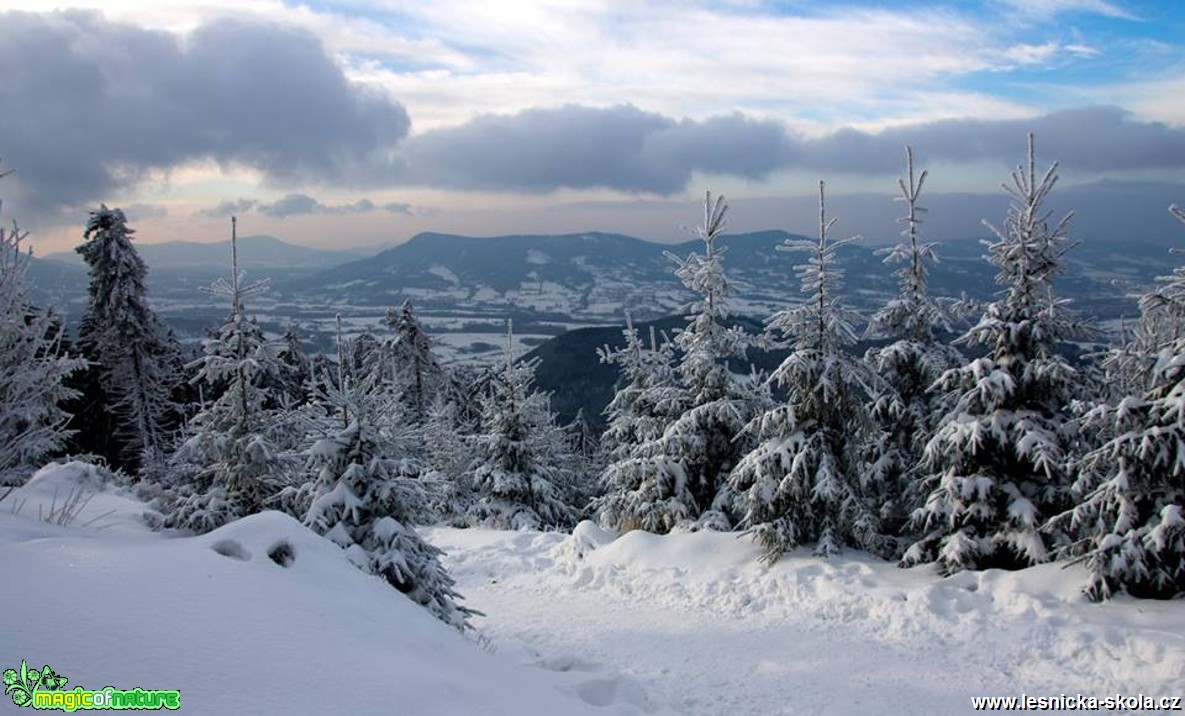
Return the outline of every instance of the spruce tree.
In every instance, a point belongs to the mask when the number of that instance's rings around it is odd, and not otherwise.
[[[867,337],[892,339],[888,345],[868,350],[864,358],[881,378],[882,390],[873,396],[872,411],[877,430],[872,448],[872,466],[882,487],[880,503],[882,529],[892,534],[900,533],[910,513],[925,501],[917,471],[927,442],[941,414],[943,395],[929,389],[946,371],[963,363],[959,350],[940,341],[939,335],[951,332],[950,302],[941,302],[928,294],[929,264],[937,263],[936,243],[921,241],[920,229],[925,208],[917,204],[928,172],[915,173],[912,148],[906,147],[907,176],[897,182],[902,195],[894,199],[906,205],[906,215],[897,221],[907,224],[901,235],[905,241],[877,252],[885,256],[884,263],[901,266],[893,273],[899,282],[899,294],[873,315],[866,331]]]
[[[467,629],[470,610],[458,606],[454,582],[440,563],[441,550],[425,542],[413,528],[428,517],[428,496],[420,479],[421,467],[410,455],[410,434],[396,398],[378,372],[354,376],[340,362],[337,382],[321,375],[315,400],[330,409],[319,435],[308,452],[308,468],[315,474],[309,485],[309,505],[303,520],[308,526],[343,548],[351,561],[361,569],[381,577],[439,619],[461,630]],[[342,345],[339,320],[338,342]]]
[[[657,409],[668,418],[660,435],[638,446],[628,461],[611,464],[615,495],[612,519],[622,525],[637,525],[660,533],[678,527],[728,529],[732,527],[731,498],[726,478],[743,452],[743,443],[735,439],[754,409],[755,393],[752,381],[735,376],[728,368],[728,359],[744,359],[753,340],[741,328],[728,326],[730,285],[722,267],[723,248],[716,244],[726,227],[727,205],[722,197],[713,199],[709,191],[705,196],[703,225],[693,231],[704,244],[704,254],[693,253],[686,258],[666,253],[677,265],[676,275],[699,298],[692,303],[687,326],[674,337],[679,353],[673,390],[666,390]]]
[[[391,381],[402,403],[407,407],[407,418],[418,424],[423,424],[438,394],[446,389],[448,378],[447,373],[432,351],[431,340],[416,315],[411,300],[406,300],[399,310],[389,309],[385,322],[394,335],[384,345]]]
[[[1065,300],[1054,297],[1053,284],[1069,245],[1067,234],[1070,214],[1051,226],[1051,212],[1042,208],[1057,180],[1056,162],[1042,175],[1037,175],[1032,135],[1028,136],[1028,163],[1012,172],[1012,183],[1004,187],[1012,199],[1003,231],[984,221],[997,238],[988,244],[991,263],[999,269],[996,280],[1003,288],[996,301],[987,305],[979,321],[957,340],[966,347],[986,349],[986,355],[945,373],[938,382],[951,406],[925,448],[924,460],[926,501],[912,516],[913,525],[924,535],[904,554],[903,565],[936,561],[944,573],[967,569],[1026,566],[1049,559],[1050,547],[1038,527],[1067,504],[1069,449],[1074,437],[1066,409],[1075,394],[1076,370],[1055,350],[1061,342],[1082,334],[1081,326],[1069,314]],[[1057,545],[1063,536],[1047,535]]]
[[[36,306],[33,302],[28,274],[31,252],[23,250],[22,243],[27,236],[15,223],[10,231],[0,227],[0,364],[5,368],[0,373],[0,486],[20,485],[49,458],[64,448],[71,434],[67,427],[70,416],[62,407],[65,402],[76,397],[76,393],[64,381],[86,365],[83,360],[67,357],[62,345],[64,326],[62,320],[52,310]]]
[[[429,411],[424,425],[419,428],[421,460],[424,466],[423,480],[430,486],[429,492],[432,508],[437,520],[450,524],[464,524],[471,494],[464,488],[465,474],[471,464],[472,456],[469,446],[477,429],[477,421],[469,419],[456,399],[438,395]]]
[[[300,405],[307,401],[312,378],[312,362],[306,352],[297,326],[289,322],[281,339],[282,346],[277,353],[282,367],[281,383],[278,387],[290,403]]]
[[[281,385],[282,368],[278,358],[280,344],[267,338],[260,327],[246,314],[245,299],[266,290],[267,280],[245,284],[238,268],[235,220],[232,216],[231,280],[219,279],[207,291],[215,296],[227,299],[231,305],[230,317],[214,337],[204,341],[204,356],[189,366],[198,370],[192,381],[204,385],[214,396],[189,423],[187,434],[172,459],[174,480],[181,482],[176,501],[166,505],[165,526],[187,528],[203,533],[239,517],[258,512],[289,482],[292,460],[278,443],[277,436],[286,434],[291,415],[281,409],[269,386]]]
[[[1054,531],[1068,527],[1082,538],[1065,552],[1084,555],[1091,577],[1085,592],[1094,599],[1107,598],[1120,589],[1139,596],[1171,597],[1185,592],[1185,334],[1185,267],[1177,267],[1171,275],[1159,278],[1160,287],[1140,298],[1140,331],[1146,338],[1159,337],[1158,343],[1144,350],[1139,363],[1150,367],[1138,371],[1142,379],[1139,391],[1120,400],[1117,405],[1099,407],[1087,419],[1100,426],[1110,439],[1080,460],[1073,490],[1077,505],[1050,522]],[[1169,210],[1184,223],[1185,212],[1175,205]],[[1131,358],[1132,351],[1115,359]]]
[[[172,444],[173,434],[180,420],[180,410],[171,397],[181,378],[181,349],[169,326],[149,307],[145,285],[146,269],[131,240],[135,231],[128,227],[123,211],[105,206],[91,213],[84,232],[85,242],[76,249],[89,266],[89,304],[80,324],[78,346],[93,370],[84,411],[77,416],[93,443],[83,446],[97,451],[113,465],[130,473],[159,471]]]
[[[827,219],[823,181],[820,185],[820,227],[818,241],[787,240],[779,249],[811,252],[808,262],[795,267],[807,301],[775,313],[767,322],[768,327],[793,343],[793,350],[768,379],[787,394],[786,402],[754,418],[745,428],[758,442],[740,461],[730,478],[744,512],[741,524],[765,549],[764,560],[774,562],[787,550],[804,543],[816,542],[816,553],[827,557],[846,545],[870,550],[879,547],[877,514],[870,498],[875,494],[866,459],[868,433],[873,423],[868,408],[871,397],[881,385],[867,365],[847,351],[857,340],[854,324],[859,315],[844,306],[838,292],[843,273],[836,265],[836,251],[859,237],[833,240],[830,233],[836,219]]]
[[[469,491],[465,524],[503,529],[552,529],[569,527],[575,522],[577,493],[563,432],[555,423],[546,395],[535,390],[533,384],[537,360],[515,363],[508,335],[505,364],[491,375],[488,392],[481,402],[481,429],[470,441],[474,456],[463,480]]]
[[[652,325],[649,346],[645,345],[627,312],[623,346],[616,348],[605,346],[597,350],[601,362],[619,367],[619,384],[614,396],[604,411],[608,424],[600,439],[606,463],[599,476],[601,494],[591,506],[599,523],[622,532],[637,528],[663,533],[673,526],[665,521],[669,515],[680,513],[678,505],[665,502],[675,496],[660,494],[658,481],[649,479],[665,460],[660,453],[657,460],[651,457],[652,451],[661,448],[660,440],[666,427],[687,408],[686,395],[677,385],[676,357],[672,343],[668,339],[659,344]]]

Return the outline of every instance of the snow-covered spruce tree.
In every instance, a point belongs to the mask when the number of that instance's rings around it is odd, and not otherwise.
[[[572,462],[571,469],[576,476],[578,484],[592,485],[594,478],[600,472],[601,456],[599,437],[594,431],[581,407],[570,423],[562,427]]]
[[[131,240],[134,230],[128,227],[123,211],[102,206],[91,213],[84,233],[85,242],[76,248],[89,267],[89,305],[80,323],[78,347],[83,357],[91,363],[93,374],[85,390],[84,408],[75,420],[86,433],[81,445],[102,455],[114,466],[133,474],[159,472],[172,443],[180,418],[180,409],[171,396],[182,379],[182,358],[180,345],[168,325],[149,307],[145,285],[146,269]]]
[[[899,294],[871,317],[865,336],[891,339],[893,343],[867,351],[865,359],[882,379],[882,391],[873,398],[873,415],[880,433],[873,445],[872,466],[881,487],[879,503],[882,529],[891,534],[900,532],[912,511],[923,504],[926,494],[919,494],[917,468],[941,410],[942,394],[928,390],[946,371],[963,363],[959,350],[939,340],[938,334],[952,331],[949,306],[928,294],[928,264],[937,263],[936,243],[921,241],[920,227],[925,208],[917,204],[928,172],[915,173],[912,147],[906,147],[907,177],[897,181],[902,195],[895,200],[906,204],[906,215],[897,220],[907,225],[901,234],[904,240],[891,248],[879,250],[887,264],[901,265],[893,274],[899,281]]]
[[[384,343],[384,359],[390,372],[390,379],[402,402],[407,408],[407,418],[418,424],[423,424],[438,394],[446,389],[448,378],[447,373],[433,352],[431,341],[415,313],[411,301],[407,299],[398,310],[392,309],[388,311],[385,322],[394,335]]]
[[[1048,560],[1051,550],[1039,528],[1044,521],[1066,508],[1069,452],[1073,437],[1066,410],[1075,393],[1077,371],[1054,351],[1060,342],[1084,333],[1069,313],[1065,301],[1054,297],[1053,282],[1068,248],[1067,229],[1071,214],[1052,226],[1043,204],[1057,181],[1056,162],[1042,175],[1037,175],[1032,138],[1029,134],[1027,164],[1012,172],[1012,185],[1004,185],[1012,200],[1003,232],[985,221],[997,238],[988,244],[991,262],[999,269],[996,280],[1004,287],[996,301],[987,305],[981,319],[956,342],[986,349],[986,355],[945,373],[937,386],[946,392],[951,406],[924,450],[926,502],[913,513],[912,522],[924,535],[904,554],[903,565],[937,561],[943,572],[994,567],[1021,567]],[[1057,547],[1064,538],[1055,532],[1048,536]]]
[[[704,223],[693,231],[704,244],[704,254],[692,253],[686,259],[666,253],[678,266],[676,274],[699,298],[691,305],[688,325],[674,337],[681,354],[677,366],[677,394],[668,395],[662,410],[673,417],[664,427],[661,435],[639,446],[629,461],[614,479],[618,484],[616,519],[621,526],[640,526],[651,531],[666,532],[680,525],[692,528],[731,529],[731,501],[726,478],[744,450],[741,442],[735,439],[751,413],[756,395],[750,379],[733,375],[726,362],[734,358],[744,359],[753,339],[740,328],[727,326],[730,286],[722,266],[723,249],[715,244],[726,228],[727,205],[722,196],[713,200],[709,191],[704,200]]]
[[[836,266],[836,251],[859,237],[833,240],[830,233],[836,219],[826,217],[824,182],[820,182],[820,228],[818,241],[788,240],[779,249],[812,252],[808,262],[794,267],[807,297],[805,303],[776,312],[767,322],[768,328],[793,343],[793,350],[768,379],[787,392],[786,403],[771,408],[749,422],[745,429],[757,439],[756,447],[740,461],[730,478],[744,512],[741,524],[765,549],[764,560],[774,562],[787,550],[804,543],[816,542],[816,553],[827,557],[846,545],[871,550],[879,548],[878,524],[865,443],[873,422],[868,409],[872,396],[880,392],[879,380],[867,364],[845,350],[857,341],[854,325],[859,316],[844,306],[838,294],[843,271]]]
[[[70,436],[66,426],[70,416],[61,408],[64,402],[77,396],[63,381],[84,366],[84,361],[67,357],[61,345],[64,329],[61,319],[51,311],[34,305],[27,273],[31,254],[23,250],[22,243],[27,235],[14,224],[10,231],[0,227],[0,365],[5,366],[0,372],[0,487],[21,484],[49,458],[64,447]]]
[[[275,408],[276,402],[267,387],[281,384],[282,368],[278,356],[281,345],[267,339],[260,327],[246,315],[244,300],[267,289],[267,280],[244,285],[237,261],[237,237],[232,216],[232,266],[230,282],[221,278],[206,290],[212,295],[230,300],[231,314],[216,336],[204,341],[204,355],[190,366],[198,371],[192,380],[206,386],[208,402],[189,423],[187,433],[171,460],[175,480],[181,481],[176,499],[165,505],[165,526],[207,532],[239,517],[259,512],[288,482],[293,462],[277,443],[276,436],[286,434],[291,415]]]
[[[603,347],[597,350],[602,363],[619,366],[619,386],[604,412],[608,424],[600,439],[605,465],[599,476],[600,495],[590,506],[597,521],[606,526],[623,532],[637,528],[660,533],[671,528],[663,520],[678,508],[660,504],[675,495],[663,496],[657,492],[660,483],[652,478],[658,462],[648,455],[658,449],[661,461],[661,440],[664,429],[688,408],[686,392],[677,386],[676,357],[673,345],[669,339],[659,343],[651,326],[649,348],[645,345],[627,312],[624,345],[617,348]]]
[[[1111,439],[1086,455],[1080,462],[1073,492],[1078,505],[1050,522],[1055,530],[1067,525],[1083,538],[1065,552],[1084,555],[1091,576],[1085,592],[1094,599],[1104,599],[1121,589],[1138,596],[1170,597],[1185,593],[1185,338],[1179,328],[1185,327],[1185,267],[1177,267],[1171,276],[1160,277],[1160,288],[1140,298],[1141,323],[1149,335],[1161,335],[1161,342],[1140,362],[1152,364],[1141,392],[1124,398],[1114,407],[1106,406],[1093,412],[1089,418],[1104,425]],[[1175,205],[1169,210],[1185,223],[1185,212]]]
[[[307,401],[312,378],[312,362],[306,353],[297,327],[290,322],[281,339],[283,346],[279,349],[278,357],[282,367],[280,389],[292,404],[302,404]]]
[[[458,400],[439,394],[429,410],[424,424],[419,429],[421,448],[420,453],[424,468],[423,479],[429,486],[431,505],[437,520],[449,524],[464,524],[472,495],[465,487],[465,474],[472,461],[470,444],[478,426],[477,420],[468,417]]]
[[[505,365],[492,374],[488,393],[481,402],[482,414],[480,431],[470,439],[474,456],[462,482],[469,489],[468,508],[463,520],[465,524],[503,529],[541,529],[570,527],[575,519],[577,494],[567,455],[568,446],[562,431],[555,423],[546,394],[534,391],[533,384],[537,361],[514,362],[510,336],[508,336]]]
[[[420,465],[408,456],[410,436],[396,395],[384,384],[379,371],[352,377],[348,370],[339,370],[336,382],[321,375],[314,400],[332,409],[328,417],[334,424],[323,424],[321,435],[308,451],[308,468],[315,474],[310,484],[310,504],[303,521],[311,528],[343,548],[351,561],[362,570],[376,574],[444,622],[464,631],[469,627],[468,617],[474,612],[458,605],[455,583],[440,563],[441,550],[425,542],[413,528],[428,516],[428,497],[420,480]]]

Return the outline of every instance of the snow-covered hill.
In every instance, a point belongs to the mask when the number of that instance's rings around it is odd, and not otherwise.
[[[6,501],[0,514],[0,669],[19,669],[22,659],[37,670],[46,665],[69,679],[66,687],[180,690],[181,714],[416,714],[421,716],[640,713],[633,709],[611,712],[595,709],[544,671],[520,667],[505,655],[488,652],[440,622],[378,578],[366,575],[348,562],[343,551],[279,512],[254,515],[199,538],[166,538],[136,523],[144,505],[107,491],[95,497],[71,527],[60,527],[37,520],[94,472],[77,463],[42,471]],[[2,697],[0,714],[20,713],[9,697]],[[289,562],[279,551],[283,545],[292,556]]]

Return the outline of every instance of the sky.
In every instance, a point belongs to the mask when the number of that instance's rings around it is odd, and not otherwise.
[[[73,0],[0,0],[0,166],[3,221],[20,220],[41,255],[79,244],[87,212],[102,203],[124,208],[140,241],[222,241],[235,214],[242,233],[267,233],[295,243],[333,248],[394,244],[426,230],[478,235],[611,231],[658,241],[682,241],[706,190],[728,196],[733,231],[777,228],[810,234],[819,180],[826,180],[830,212],[877,243],[895,236],[893,195],[908,143],[925,169],[934,229],[960,239],[983,232],[977,212],[1004,210],[1002,183],[1025,156],[1026,134],[1035,132],[1039,165],[1059,161],[1064,210],[1078,210],[1080,235],[1153,239],[1175,230],[1162,200],[1185,200],[1185,3],[1126,0],[996,0],[929,2],[715,0],[480,2],[425,0]]]

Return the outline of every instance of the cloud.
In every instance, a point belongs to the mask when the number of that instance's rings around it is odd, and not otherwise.
[[[406,140],[407,181],[432,186],[465,189],[494,189],[541,192],[564,188],[586,189],[604,187],[633,192],[671,193],[683,190],[696,170],[756,178],[764,177],[785,163],[787,134],[780,124],[749,119],[737,114],[696,121],[674,119],[626,105],[603,109],[571,105],[553,109],[531,109],[512,115],[487,115],[457,127],[432,131]]]
[[[461,47],[479,31],[502,28],[472,48],[470,79],[477,82],[472,107],[485,107],[484,95],[521,105],[556,79],[539,69],[562,53],[574,69],[549,97],[571,97],[577,84],[588,89],[580,102],[491,113],[410,135],[410,118],[400,101],[352,80],[310,30],[233,18],[199,22],[185,36],[107,20],[97,12],[0,13],[0,107],[0,155],[15,172],[4,188],[22,218],[67,214],[191,162],[211,160],[228,169],[253,168],[270,191],[314,192],[317,187],[409,187],[539,193],[568,189],[668,195],[686,190],[697,173],[761,181],[780,171],[897,173],[902,144],[913,144],[921,157],[957,162],[1017,163],[1028,130],[1037,132],[1042,154],[1084,171],[1172,169],[1184,166],[1185,128],[1137,120],[1117,107],[1087,107],[1016,120],[993,107],[992,119],[951,119],[903,124],[879,131],[852,128],[807,136],[772,118],[820,112],[820,126],[829,124],[828,107],[862,103],[880,119],[886,98],[875,87],[906,76],[910,112],[983,111],[966,95],[945,95],[940,103],[917,89],[940,78],[998,70],[1017,64],[1052,62],[1069,44],[980,42],[978,29],[953,11],[909,15],[865,8],[795,17],[746,12],[724,18],[729,32],[702,33],[720,15],[707,9],[660,13],[633,6],[620,10],[627,38],[608,44],[612,71],[597,66],[584,43],[569,53],[555,43],[579,40],[551,9],[518,15],[477,10],[456,20],[440,47]],[[244,198],[198,212],[207,218],[254,210],[276,218],[318,213],[423,212],[399,202],[324,204],[305,193],[293,193],[265,206]],[[402,86],[415,93],[413,77],[453,92],[465,65],[451,51],[433,60],[450,67],[404,69]],[[408,9],[423,27],[444,27],[448,14],[431,4]],[[601,4],[582,5],[601,38],[615,15]],[[1058,0],[1060,10],[1117,11],[1113,3]],[[505,54],[515,30],[542,26],[561,34],[527,33],[518,52]],[[607,102],[608,95],[645,96],[647,107]],[[784,46],[794,53],[771,65],[768,48]],[[1148,106],[1171,105],[1153,91],[1164,84],[1145,89]],[[682,92],[678,110],[667,95],[669,88]],[[353,72],[361,61],[355,56],[342,59]],[[718,113],[718,107],[747,107],[745,112]]]
[[[1116,3],[1103,0],[996,0],[1001,4],[1027,18],[1043,20],[1047,20],[1064,13],[1075,13],[1094,14],[1116,19],[1135,20],[1139,18]]]
[[[382,205],[382,209],[391,213],[403,214],[408,216],[412,216],[414,211],[414,206],[410,204],[401,202],[387,202]]]
[[[240,214],[244,214],[252,210],[256,206],[258,202],[252,199],[241,199],[234,201],[226,200],[211,208],[198,211],[194,215],[205,218],[225,218],[229,216]]]
[[[12,169],[25,206],[44,213],[108,198],[111,193],[137,183],[154,170],[167,170],[192,160],[211,159],[226,167],[246,166],[261,171],[268,180],[281,185],[362,181],[407,133],[411,122],[400,103],[348,80],[317,37],[305,31],[279,25],[223,19],[206,22],[184,37],[106,20],[97,13],[68,11],[42,14],[11,12],[0,14],[0,66],[6,69],[0,90],[0,153]]]
[[[260,204],[256,207],[260,213],[275,218],[285,218],[296,216],[315,214],[353,214],[368,213],[375,210],[375,205],[368,199],[363,198],[352,203],[333,205],[324,204],[309,195],[300,193],[291,193],[270,204]]]
[[[893,128],[874,134],[845,130],[820,139],[802,144],[802,163],[810,168],[874,173],[893,172],[899,163],[901,148],[907,144],[914,146],[922,156],[952,162],[992,161],[1016,166],[1023,158],[1025,137],[1030,130],[1036,135],[1041,155],[1079,171],[1137,170],[1185,167],[1185,128],[1134,120],[1127,111],[1114,107],[1090,107],[1056,112],[1035,118],[1014,120],[946,120]]]
[[[380,210],[410,216],[422,216],[432,213],[429,209],[408,203],[392,202],[377,205],[369,199],[362,198],[352,202],[336,204],[327,204],[307,194],[301,193],[290,193],[273,202],[268,203],[253,199],[240,198],[234,201],[226,200],[213,207],[195,212],[195,216],[206,218],[223,218],[233,215],[240,215],[254,211],[269,217],[282,219],[291,217],[320,214],[327,215],[365,214]]]
[[[437,130],[409,138],[405,144],[409,182],[444,188],[545,192],[563,188],[580,189],[600,188],[667,195],[685,190],[697,172],[760,180],[781,169],[811,170],[819,173],[896,174],[900,168],[902,148],[909,143],[925,158],[957,163],[987,161],[1010,167],[1021,161],[1027,132],[1036,132],[1043,157],[1053,157],[1079,171],[1135,170],[1185,167],[1185,128],[1134,120],[1126,111],[1109,106],[1060,111],[1036,118],[1011,120],[944,120],[889,128],[876,133],[847,128],[816,138],[796,134],[777,123],[750,119],[737,114],[694,120],[677,120],[627,105],[601,109],[571,105],[553,109],[481,117],[458,127]]]

